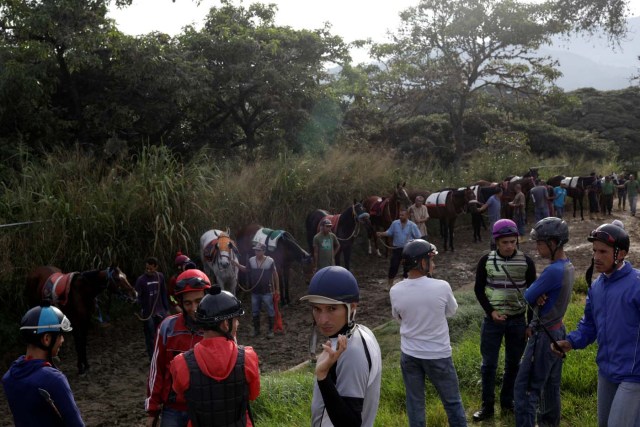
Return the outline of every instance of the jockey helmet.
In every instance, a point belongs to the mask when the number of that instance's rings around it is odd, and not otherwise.
[[[267,246],[259,242],[255,242],[257,243],[254,243],[253,250],[260,251],[265,251]]]
[[[184,265],[184,264],[188,262],[192,262],[190,258],[180,252],[178,252],[174,261],[175,267],[180,267]]]
[[[218,330],[219,324],[226,320],[241,316],[245,313],[240,300],[228,291],[222,290],[217,286],[211,289],[210,293],[206,295],[200,302],[195,314],[195,320],[196,324],[206,329]]]
[[[438,254],[435,246],[427,241],[422,239],[416,239],[408,242],[403,248],[401,261],[406,273],[407,271],[421,267],[420,261],[423,259],[427,259],[432,256]]]
[[[530,234],[532,241],[543,241],[548,242],[551,240],[556,240],[559,248],[569,241],[569,229],[566,222],[556,217],[547,217],[537,222],[534,226]]]
[[[347,308],[347,318],[349,323],[353,322],[350,304],[359,302],[359,289],[357,281],[351,272],[343,267],[339,266],[328,266],[317,271],[312,278],[308,290],[308,294],[299,299],[302,301],[306,301],[317,304],[344,304]]]
[[[41,347],[40,340],[41,334],[50,333],[58,334],[62,332],[70,332],[72,329],[71,324],[67,317],[56,307],[50,306],[46,302],[41,305],[29,309],[22,318],[20,326],[21,335],[28,344],[36,345]]]
[[[211,288],[211,284],[207,275],[200,270],[194,268],[183,271],[177,278],[174,293],[175,296],[188,292],[201,290],[206,291]]]
[[[613,224],[603,224],[592,231],[587,239],[591,242],[600,241],[619,250],[623,250],[628,251],[630,246],[630,241],[628,233],[622,228]]]
[[[519,234],[517,226],[515,222],[509,219],[499,219],[493,226],[492,233],[494,240],[502,237],[517,237]]]

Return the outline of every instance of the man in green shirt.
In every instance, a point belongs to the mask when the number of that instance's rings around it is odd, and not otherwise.
[[[315,270],[319,270],[324,267],[335,265],[335,257],[339,250],[340,246],[337,236],[331,232],[332,224],[329,219],[323,219],[321,222],[321,229],[319,233],[314,236],[313,243],[313,249]]]
[[[640,183],[636,182],[635,176],[630,174],[629,179],[624,185],[620,186],[626,189],[630,207],[631,215],[635,217],[636,211],[636,203],[638,195],[640,188]]]
[[[605,180],[602,185],[601,202],[601,211],[604,216],[606,214],[611,215],[612,210],[615,186],[610,175],[605,177]]]

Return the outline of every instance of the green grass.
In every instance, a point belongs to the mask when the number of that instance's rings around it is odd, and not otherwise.
[[[262,426],[309,426],[313,373],[312,368],[306,367],[299,371],[266,374],[262,376],[262,391],[253,408],[257,423]],[[483,313],[472,291],[462,291],[456,293],[460,311],[449,322],[453,345],[453,357],[460,383],[462,397],[469,422],[473,412],[480,407],[481,399],[479,334]],[[595,363],[596,345],[586,349],[569,353],[564,364],[562,379],[562,417],[561,426],[575,426],[588,427],[597,425],[596,408],[597,368]],[[380,404],[375,425],[387,427],[406,426],[405,393],[400,369],[399,328],[396,322],[392,321],[375,330],[383,355],[383,372]],[[426,409],[428,426],[448,426],[447,417],[432,385],[427,380],[427,392]],[[584,295],[576,294],[565,317],[568,330],[573,330],[582,315],[584,303]],[[498,413],[494,419],[480,424],[501,427],[513,426],[514,422],[512,414],[502,415]],[[500,362],[503,366],[503,351]],[[501,380],[499,373],[498,386]]]

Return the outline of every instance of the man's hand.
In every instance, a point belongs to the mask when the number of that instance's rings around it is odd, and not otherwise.
[[[566,340],[559,340],[561,341],[557,341],[557,345],[559,348],[556,347],[556,343],[552,343],[550,344],[552,352],[559,357],[564,357],[564,355],[573,349],[573,348],[570,342]]]
[[[507,317],[507,316],[498,312],[494,310],[494,311],[491,312],[491,317],[494,323],[502,323],[506,321]]]
[[[323,351],[318,357],[316,363],[316,378],[320,381],[325,379],[330,369],[337,361],[340,356],[347,348],[347,339],[345,335],[338,335],[336,350],[333,350],[331,346],[331,341],[329,340],[324,344],[322,345]]]
[[[158,420],[159,422],[159,418],[157,414],[156,416],[148,416],[146,426],[149,427],[156,427],[159,425]]]
[[[544,306],[548,298],[549,297],[545,294],[542,294],[542,295],[538,297],[536,301],[538,306]]]

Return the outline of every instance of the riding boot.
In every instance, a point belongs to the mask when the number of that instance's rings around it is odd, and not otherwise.
[[[252,337],[258,337],[260,333],[260,318],[258,317],[253,317],[253,330]]]
[[[267,338],[273,338],[274,336],[273,327],[274,329],[274,317],[269,317],[268,320],[268,327]]]

